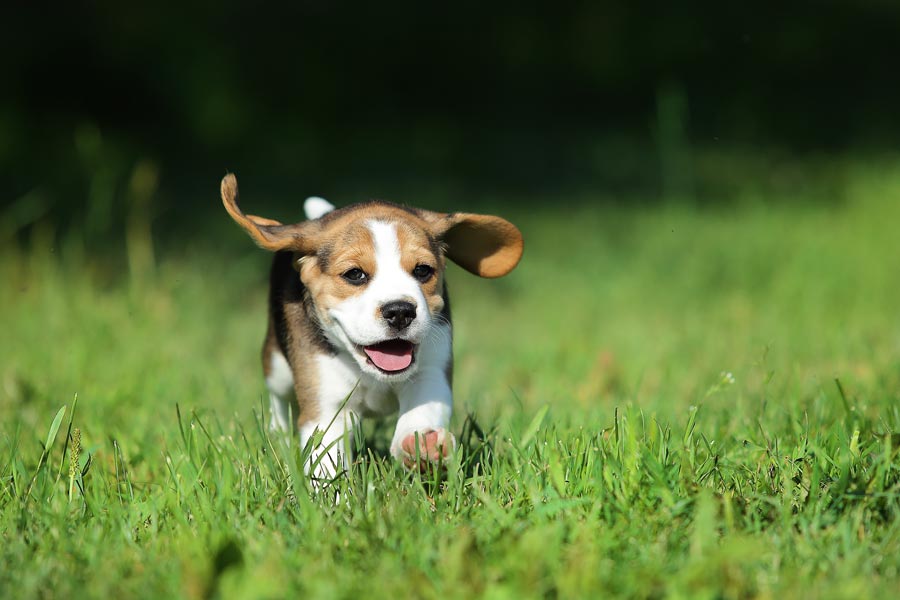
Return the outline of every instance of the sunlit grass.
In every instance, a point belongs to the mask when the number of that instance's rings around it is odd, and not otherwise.
[[[751,199],[722,208],[612,208],[552,199],[545,210],[505,209],[526,234],[526,259],[511,277],[487,282],[452,269],[450,281],[456,330],[456,432],[463,442],[443,484],[407,474],[384,457],[391,423],[367,423],[357,463],[336,485],[342,501],[312,493],[302,474],[303,449],[267,432],[258,352],[264,327],[267,258],[236,231],[224,240],[157,247],[154,268],[131,274],[128,257],[95,257],[37,227],[29,240],[5,247],[0,264],[4,341],[0,348],[0,595],[20,597],[202,597],[369,596],[422,597],[504,596],[863,597],[895,591],[900,580],[900,459],[900,322],[897,318],[900,264],[895,228],[900,219],[900,173],[895,169],[852,169],[837,202],[819,203],[816,197]],[[72,455],[76,429],[80,434],[80,456]]]

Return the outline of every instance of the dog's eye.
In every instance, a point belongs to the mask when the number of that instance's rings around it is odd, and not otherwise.
[[[360,268],[354,268],[345,272],[341,275],[344,280],[354,285],[362,285],[366,283],[368,279],[368,275]]]
[[[413,270],[412,274],[419,282],[424,283],[431,279],[434,273],[434,268],[428,265],[422,264],[418,264]]]

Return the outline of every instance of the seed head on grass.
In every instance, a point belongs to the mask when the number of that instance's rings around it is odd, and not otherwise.
[[[81,433],[79,428],[74,428],[72,435],[72,446],[70,454],[69,479],[69,485],[68,496],[70,503],[74,492],[75,479],[79,471],[79,465],[81,450]]]
[[[706,399],[728,388],[736,383],[736,380],[732,372],[724,371],[719,374],[717,381],[706,391]]]

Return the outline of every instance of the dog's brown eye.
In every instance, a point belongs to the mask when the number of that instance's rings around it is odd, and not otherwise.
[[[413,270],[412,274],[419,282],[424,283],[431,279],[434,273],[434,268],[428,265],[422,264],[418,264]]]
[[[357,268],[353,268],[345,272],[341,275],[344,280],[354,285],[362,285],[366,283],[368,279],[368,275],[361,269]]]

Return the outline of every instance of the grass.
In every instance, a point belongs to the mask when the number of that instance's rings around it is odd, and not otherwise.
[[[311,494],[302,474],[302,449],[268,433],[257,349],[264,329],[266,257],[231,227],[214,228],[211,241],[170,242],[156,255],[139,248],[143,269],[128,276],[129,257],[88,253],[74,234],[55,245],[46,224],[33,227],[28,241],[4,245],[0,266],[4,342],[0,348],[0,597],[341,597],[360,594],[381,597],[871,597],[900,588],[900,319],[896,223],[900,222],[900,168],[895,162],[866,167],[848,164],[829,203],[812,191],[793,198],[763,197],[750,190],[737,202],[715,207],[616,208],[587,198],[548,198],[547,209],[502,209],[524,230],[528,246],[522,267],[506,279],[483,282],[454,269],[450,278],[456,325],[456,432],[463,442],[443,484],[406,473],[384,458],[391,423],[365,424],[367,447],[344,481],[341,505]]]

